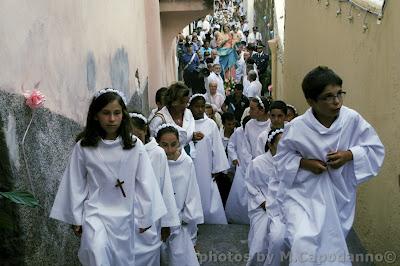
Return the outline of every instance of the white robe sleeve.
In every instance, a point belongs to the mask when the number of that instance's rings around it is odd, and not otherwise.
[[[260,207],[261,204],[266,200],[260,189],[255,185],[255,180],[258,178],[254,175],[258,174],[254,171],[253,162],[252,160],[247,168],[245,182],[247,187],[248,195],[248,212],[253,211]]]
[[[171,180],[169,168],[166,156],[164,152],[163,157],[162,165],[159,166],[163,168],[164,176],[164,178],[162,186],[162,193],[164,201],[165,204],[167,209],[167,213],[161,220],[161,226],[163,227],[167,227],[176,226],[180,225],[180,221],[176,204],[172,182]]]
[[[196,224],[200,224],[204,222],[203,211],[201,203],[201,198],[196,176],[194,164],[191,162],[191,167],[189,175],[190,175],[188,186],[188,190],[186,195],[184,207],[181,214],[182,221],[186,223]]]
[[[49,217],[71,224],[78,225],[82,225],[84,202],[88,195],[87,178],[87,173],[85,165],[85,160],[83,151],[79,141],[75,146],[72,152],[69,163],[64,173]]]
[[[158,187],[157,183],[150,160],[145,150],[140,151],[138,167],[135,176],[135,199],[136,203],[135,214],[139,228],[146,228],[152,225],[156,221],[166,214],[166,208],[164,203],[162,199],[161,193],[159,189],[155,189],[155,186]]]
[[[212,124],[213,128],[212,133],[212,148],[211,146],[212,152],[212,174],[222,172],[230,168],[230,165],[227,158],[219,131],[216,125]]]
[[[235,161],[233,160],[238,160],[238,155],[236,151],[238,146],[237,147],[237,142],[238,128],[232,135],[228,143],[227,148],[228,155],[230,162]],[[240,165],[240,162],[239,163]]]
[[[291,187],[293,183],[298,171],[300,167],[300,161],[302,158],[301,154],[298,153],[295,145],[292,140],[297,133],[289,124],[285,128],[282,137],[279,142],[277,150],[277,154],[274,156],[277,166],[278,176],[280,180],[279,187],[277,195],[277,198],[280,202],[285,193],[285,189]]]
[[[359,184],[366,181],[373,176],[377,175],[383,163],[385,153],[383,145],[375,131],[371,125],[360,116],[358,116],[359,122],[357,131],[360,133],[356,135],[358,139],[357,144],[349,149],[353,153],[354,173],[358,185]]]

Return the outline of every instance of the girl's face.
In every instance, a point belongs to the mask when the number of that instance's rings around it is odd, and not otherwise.
[[[98,112],[95,117],[95,120],[99,121],[101,127],[106,133],[105,139],[115,139],[118,135],[118,130],[121,124],[123,118],[123,114],[121,105],[119,104],[118,100],[115,100],[109,103]]]
[[[270,112],[270,117],[271,123],[274,128],[280,128],[284,126],[284,123],[286,116],[282,110],[280,109],[272,109]]]
[[[180,147],[179,141],[174,133],[169,132],[164,134],[160,137],[159,144],[160,147],[163,148],[167,156],[168,160],[177,160],[180,154],[179,149],[179,145]]]
[[[196,100],[191,104],[190,109],[192,113],[195,120],[201,119],[204,117],[205,109],[205,101],[201,98]]]
[[[290,122],[292,120],[295,118],[295,114],[293,110],[291,109],[293,108],[288,108],[287,111],[286,121]]]
[[[259,119],[264,113],[264,109],[260,108],[256,102],[252,101],[250,101],[250,103],[249,108],[250,106],[249,113],[250,117],[254,119]]]
[[[268,146],[270,150],[272,155],[274,156],[277,152],[277,150],[278,144],[281,138],[282,134],[283,133],[279,133],[275,138],[274,143],[272,144],[268,143]]]
[[[137,137],[145,144],[146,130],[143,130],[133,126],[132,129],[132,133]]]

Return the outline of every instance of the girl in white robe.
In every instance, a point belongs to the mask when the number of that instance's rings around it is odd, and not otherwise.
[[[227,224],[227,220],[225,214],[220,193],[217,184],[214,179],[213,175],[229,169],[229,165],[216,123],[205,115],[205,99],[203,94],[195,94],[190,98],[189,107],[195,119],[195,130],[203,133],[204,135],[203,139],[195,143],[197,155],[193,160],[196,171],[197,182],[199,186],[204,217],[204,223],[209,224]]]
[[[257,97],[252,98],[250,102],[250,115],[253,119],[248,122],[245,130],[245,134],[248,148],[247,148],[251,155],[253,159],[257,156],[257,139],[260,134],[268,128],[270,124],[270,120],[268,119],[269,101],[263,97]]]
[[[197,227],[197,224],[203,223],[204,220],[200,193],[196,178],[195,168],[192,159],[184,152],[180,148],[178,131],[173,124],[164,124],[159,127],[157,131],[157,140],[159,144],[166,152],[173,186],[175,194],[175,198],[182,226],[171,227],[171,233],[167,240],[165,249],[167,254],[166,258],[162,255],[162,265],[171,265],[175,266],[188,265],[199,265],[192,240],[192,236]]]
[[[160,191],[152,188],[155,179],[148,156],[141,141],[135,137],[131,137],[129,116],[122,93],[113,89],[104,89],[95,94],[89,109],[85,130],[77,137],[81,138],[74,147],[71,157],[60,184],[51,212],[50,217],[73,225],[74,233],[82,238],[78,254],[79,259],[82,264],[91,266],[110,265],[124,266],[129,265],[135,265],[134,240],[136,230],[144,232],[157,220],[167,212],[162,200],[155,204],[154,199],[161,199]],[[135,226],[135,218],[139,228]]]
[[[244,132],[246,124],[251,118],[248,116],[243,120],[242,127],[237,128],[230,138],[227,148],[228,153],[228,157],[233,165],[236,166],[235,173],[231,189],[227,201],[225,209],[226,215],[229,222],[235,224],[249,224],[247,188],[246,189],[245,178],[246,170],[248,165],[251,160],[251,156],[247,149],[246,142],[242,141],[245,139]]]
[[[279,180],[276,169],[276,163],[273,156],[276,154],[276,150],[278,143],[284,129],[274,129],[269,132],[266,144],[268,148],[267,152],[255,158],[249,165],[246,177],[246,182],[248,194],[248,208],[250,220],[249,243],[249,258],[247,265],[251,266],[258,265],[274,265],[279,266],[281,262],[281,253],[284,247],[284,243],[285,225],[281,222],[280,206],[276,199],[279,184]]]
[[[148,265],[155,266],[160,265],[161,232],[167,228],[180,225],[180,220],[178,216],[178,211],[176,206],[172,182],[170,176],[167,158],[165,152],[158,144],[155,139],[150,137],[149,134],[147,124],[147,120],[141,113],[130,113],[133,130],[132,132],[145,144],[146,151],[150,159],[157,182],[156,186],[158,186],[162,195],[165,204],[167,208],[167,214],[165,215],[143,234],[136,233],[135,240],[135,261],[137,265]]]
[[[343,81],[329,68],[320,66],[308,73],[303,81],[302,87],[308,103],[311,107],[302,115],[291,121],[285,128],[284,136],[279,144],[276,159],[278,163],[278,176],[282,178],[277,197],[283,205],[282,207],[287,226],[287,235],[291,250],[292,265],[315,265],[314,261],[333,257],[326,265],[351,265],[346,241],[346,237],[353,224],[355,212],[356,190],[358,185],[377,175],[384,159],[384,147],[372,126],[355,111],[342,105],[344,92],[341,87]]]
[[[265,153],[265,147],[270,130],[276,128],[283,128],[284,126],[287,122],[285,121],[287,116],[288,108],[285,102],[278,100],[271,102],[271,104],[269,110],[270,123],[268,127],[262,132],[258,135],[257,141],[256,156],[258,156]]]

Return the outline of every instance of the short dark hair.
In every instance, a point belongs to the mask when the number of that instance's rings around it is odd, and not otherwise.
[[[308,99],[317,100],[318,97],[328,85],[336,85],[342,87],[342,79],[331,69],[325,66],[318,66],[306,74],[302,82],[302,88],[305,98]]]
[[[165,103],[165,97],[167,93],[168,89],[167,87],[161,87],[161,88],[157,90],[155,97],[156,104],[158,102],[162,104],[163,106]]]
[[[182,82],[176,82],[172,84],[169,87],[165,97],[165,104],[167,107],[171,107],[172,103],[177,100],[183,97],[188,97],[190,92],[187,86]]]
[[[277,100],[272,102],[269,108],[269,112],[270,111],[274,109],[278,109],[282,110],[282,111],[286,116],[287,114],[287,106],[285,102],[280,100]]]
[[[235,84],[235,89],[243,91],[243,85],[239,83]]]
[[[234,114],[229,112],[226,112],[221,115],[222,124],[224,124],[229,121],[236,121],[235,115]]]

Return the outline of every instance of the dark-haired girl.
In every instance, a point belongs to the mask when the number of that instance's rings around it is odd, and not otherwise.
[[[131,135],[129,115],[126,109],[126,104],[122,93],[113,89],[105,89],[96,93],[90,105],[85,129],[79,136],[60,184],[50,216],[52,218],[60,220],[73,225],[74,234],[82,238],[78,255],[80,262],[84,265],[116,265],[120,266],[135,265],[134,241],[135,229],[144,232],[154,223],[152,214],[154,190],[151,186],[151,179],[155,178],[152,170],[150,161],[141,141]],[[165,206],[156,206],[164,209],[164,215],[166,211]],[[135,225],[136,217],[139,230]]]
[[[171,178],[175,195],[176,204],[178,209],[178,214],[181,220],[181,226],[172,227],[170,235],[166,241],[167,259],[162,255],[162,265],[168,265],[178,266],[185,265],[199,265],[195,252],[193,238],[197,230],[197,224],[201,224],[204,220],[199,189],[196,178],[195,168],[192,159],[180,148],[178,128],[173,124],[162,124],[156,131],[156,139],[160,146],[164,150],[167,155]]]
[[[166,155],[164,151],[158,144],[155,139],[149,136],[149,132],[147,124],[147,120],[141,113],[135,112],[130,113],[133,134],[137,136],[145,145],[145,149],[150,159],[157,182],[154,183],[154,187],[158,187],[162,195],[162,199],[164,202],[168,212],[148,230],[143,234],[136,234],[135,241],[135,262],[139,265],[150,265],[155,266],[160,265],[160,248],[162,243],[161,240],[165,241],[172,226],[179,226],[180,222],[176,205],[173,188]],[[155,209],[156,214],[159,210]]]
[[[215,122],[205,115],[205,105],[206,101],[203,94],[194,94],[189,101],[189,107],[195,119],[195,130],[203,132],[204,136],[202,140],[196,142],[196,158],[192,158],[195,166],[197,181],[199,186],[201,197],[204,216],[204,223],[211,224],[227,224],[227,220],[225,214],[220,192],[213,176],[228,169],[229,169],[229,163],[226,156],[219,130]]]
[[[257,157],[249,164],[246,176],[246,183],[249,197],[248,204],[250,223],[250,229],[248,238],[249,242],[249,259],[247,265],[263,265],[259,258],[264,258],[267,265],[280,265],[281,253],[284,237],[285,227],[280,218],[280,207],[276,199],[279,183],[274,156],[277,151],[277,146],[283,132],[283,128],[279,129],[273,129],[269,132],[266,146],[267,152]]]
[[[267,98],[263,97],[256,96],[250,100],[250,109],[249,113],[252,119],[247,123],[245,130],[245,134],[248,147],[248,150],[252,156],[253,160],[257,155],[257,139],[260,133],[264,131],[269,127],[270,123],[268,114],[270,102]]]

